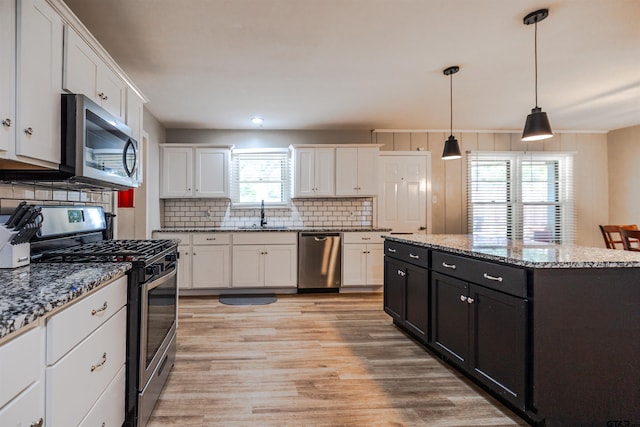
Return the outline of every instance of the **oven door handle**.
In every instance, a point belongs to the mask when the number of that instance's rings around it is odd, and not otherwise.
[[[145,285],[145,290],[149,291],[165,283],[175,277],[177,273],[177,269],[173,268],[171,272],[165,275],[164,275],[160,278],[149,283]]]

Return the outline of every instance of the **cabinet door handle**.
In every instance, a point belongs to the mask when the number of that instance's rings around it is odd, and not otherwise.
[[[388,248],[388,252],[392,253],[396,253],[396,249]]]
[[[35,421],[30,424],[30,427],[42,427],[43,425],[43,421],[44,421],[42,417],[38,419],[40,420]]]
[[[105,364],[107,360],[107,356],[106,352],[104,352],[101,360],[98,364],[94,365],[91,366],[90,371],[93,372],[97,369]]]
[[[486,279],[494,281],[501,282],[503,281],[503,278],[500,276],[497,277],[489,275],[486,273],[484,273],[483,276]]]
[[[401,270],[397,270],[397,274],[402,277],[406,276],[406,273],[405,272]]]
[[[467,300],[467,297],[463,295],[460,295],[460,300],[464,302],[468,301]]]
[[[91,311],[91,315],[94,316],[99,313],[108,309],[108,304],[106,300],[101,307],[97,309],[94,309]]]
[[[449,268],[454,270],[456,269],[456,265],[454,264],[447,264],[446,262],[442,262],[442,266],[446,268]]]
[[[410,258],[416,259],[419,259],[419,257],[420,256],[416,255],[410,253],[410,255],[409,253]]]
[[[10,127],[12,124],[12,122],[10,118],[7,118],[3,120],[2,123],[5,127]]]
[[[28,135],[33,135],[33,131],[34,132],[32,128],[31,127],[27,127],[29,128],[24,129],[24,133]]]
[[[469,297],[467,299],[467,303],[470,304],[474,303],[475,300],[473,298]]]

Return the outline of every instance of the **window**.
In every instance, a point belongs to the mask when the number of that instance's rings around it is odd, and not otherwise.
[[[468,229],[472,234],[482,236],[498,236],[529,241],[561,243],[573,243],[575,222],[573,196],[573,163],[571,154],[535,153],[484,153],[472,152],[468,158]]]
[[[266,205],[276,206],[289,205],[291,180],[290,165],[290,156],[288,150],[233,150],[232,155],[232,165],[231,196],[234,207],[254,207],[260,204],[263,199]]]

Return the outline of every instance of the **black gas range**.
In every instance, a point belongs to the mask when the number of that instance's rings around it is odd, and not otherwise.
[[[175,360],[176,347],[177,307],[177,242],[170,240],[105,240],[105,216],[100,207],[84,206],[43,206],[41,231],[32,243],[31,262],[63,263],[94,262],[131,262],[132,268],[128,273],[126,388],[125,397],[125,426],[145,426],[148,420]]]

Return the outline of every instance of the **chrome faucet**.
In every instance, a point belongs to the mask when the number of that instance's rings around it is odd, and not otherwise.
[[[268,224],[267,223],[265,216],[264,200],[262,200],[261,203],[261,209],[260,218],[261,216],[260,225],[262,227],[263,227]]]

